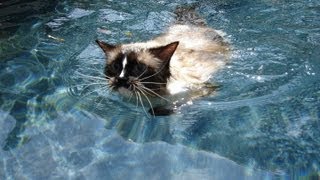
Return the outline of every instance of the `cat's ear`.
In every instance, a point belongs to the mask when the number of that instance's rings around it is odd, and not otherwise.
[[[113,45],[111,45],[102,41],[98,40],[96,40],[97,43],[104,52],[107,53],[117,48],[117,46]]]
[[[179,44],[179,42],[177,41],[175,42],[173,42],[167,45],[155,48],[151,48],[150,51],[153,55],[161,60],[166,62],[170,60],[176,49]]]

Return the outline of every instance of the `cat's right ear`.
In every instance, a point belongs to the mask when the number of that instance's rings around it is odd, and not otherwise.
[[[170,60],[176,49],[179,44],[179,41],[175,41],[177,42],[173,42],[167,45],[156,48],[154,48],[150,49],[150,52],[155,56],[161,60],[165,62],[168,62]]]
[[[102,41],[98,40],[96,40],[97,43],[104,52],[107,53],[111,51],[112,51],[118,47],[114,45],[111,45]]]

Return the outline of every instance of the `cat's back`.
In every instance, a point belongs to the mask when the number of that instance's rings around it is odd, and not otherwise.
[[[172,25],[165,34],[155,39],[156,42],[160,44],[166,44],[175,41],[179,41],[179,45],[170,62],[170,65],[172,76],[168,84],[168,88],[171,94],[174,94],[197,86],[208,81],[212,74],[223,68],[228,61],[229,57],[229,45],[224,38],[224,34],[221,32],[206,26],[184,25]]]
[[[159,44],[166,44],[175,41],[179,41],[179,45],[178,49],[183,50],[191,50],[189,49],[200,51],[205,51],[220,52],[222,53],[228,51],[228,47],[227,43],[223,37],[225,34],[221,31],[215,30],[209,27],[203,26],[187,25],[183,25],[177,24],[179,25],[172,25],[167,31],[164,35],[160,36],[155,39]]]

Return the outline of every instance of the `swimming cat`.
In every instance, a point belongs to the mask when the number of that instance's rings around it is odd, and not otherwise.
[[[215,88],[208,83],[209,78],[220,69],[224,67],[228,60],[229,44],[225,41],[221,32],[206,26],[202,23],[201,25],[187,24],[175,24],[168,28],[167,32],[152,40],[145,42],[139,42],[126,44],[112,45],[102,41],[95,40],[104,52],[107,58],[104,74],[111,89],[117,91],[123,96],[142,105],[144,109],[148,105],[150,108],[149,112],[154,115],[166,115],[172,113],[172,108],[182,102],[206,95],[211,93]],[[171,105],[171,108],[163,108]]]

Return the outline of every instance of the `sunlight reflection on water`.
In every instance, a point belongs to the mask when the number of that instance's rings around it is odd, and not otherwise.
[[[239,177],[253,179],[270,178],[275,174],[284,177],[308,176],[319,173],[320,154],[319,113],[320,88],[319,77],[320,67],[318,61],[319,53],[319,1],[297,1],[289,4],[284,2],[264,0],[253,3],[228,0],[211,3],[198,1],[198,9],[207,20],[209,25],[226,32],[233,46],[232,62],[212,78],[212,82],[222,85],[215,95],[198,100],[181,108],[178,114],[167,117],[148,118],[141,109],[125,103],[115,94],[106,91],[104,85],[87,86],[94,81],[87,77],[101,75],[104,63],[103,54],[93,41],[97,38],[105,40],[111,43],[117,43],[147,40],[161,33],[174,19],[173,9],[180,1],[172,2],[166,1],[145,3],[129,2],[59,2],[54,13],[40,16],[27,22],[18,29],[12,37],[0,40],[0,74],[1,106],[0,127],[6,131],[0,131],[0,156],[5,158],[0,160],[0,179],[13,178],[45,178],[51,176],[77,178],[92,178],[103,177],[124,178],[128,177],[143,178],[153,177],[178,179],[183,177],[188,178],[229,178]],[[225,173],[225,169],[232,169]]]

